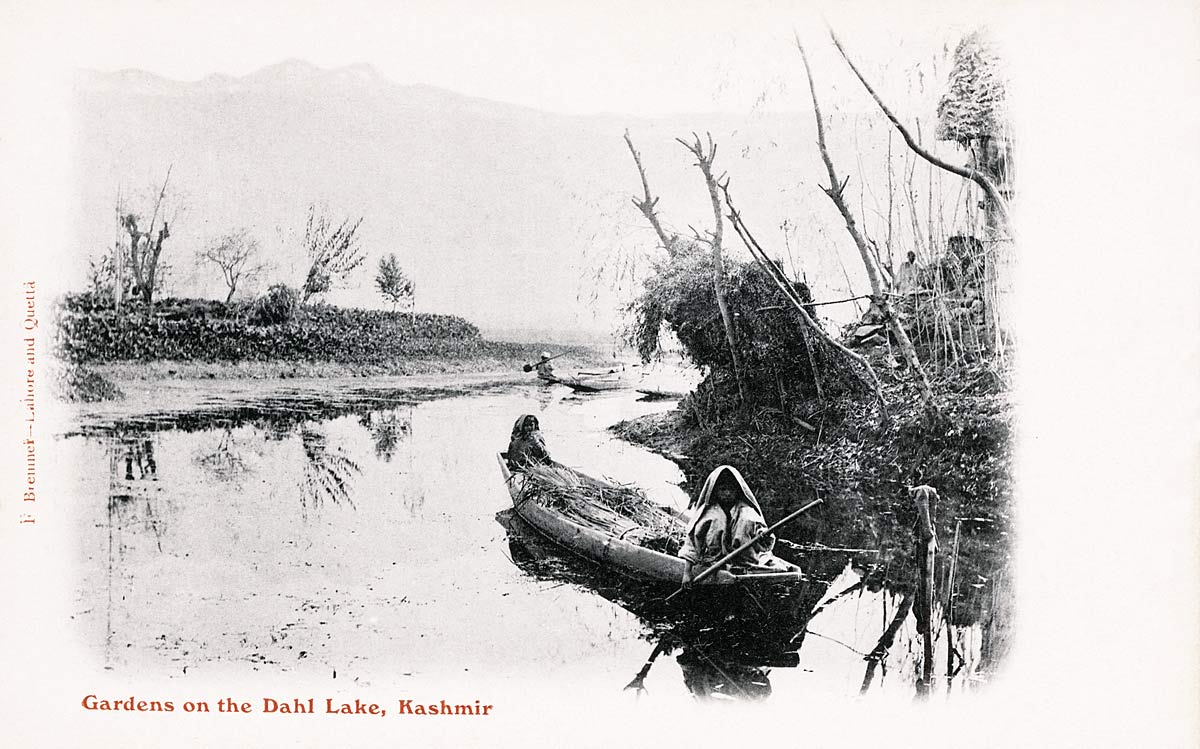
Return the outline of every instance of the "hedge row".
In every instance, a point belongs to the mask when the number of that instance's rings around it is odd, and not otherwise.
[[[57,333],[59,350],[73,362],[164,359],[216,361],[264,360],[302,360],[371,363],[475,349],[482,340],[478,328],[461,318],[449,315],[392,313],[385,311],[337,308],[325,305],[301,308],[291,321],[276,325],[254,325],[245,305],[225,305],[205,300],[166,300],[149,316],[134,306],[117,313],[114,309],[85,304],[78,298],[68,298],[62,306]]]

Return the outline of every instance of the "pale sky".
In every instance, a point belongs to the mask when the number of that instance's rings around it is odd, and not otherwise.
[[[780,92],[780,83],[799,74],[791,35],[795,27],[808,41],[821,38],[821,3],[756,0],[745,2],[618,2],[587,3],[535,0],[512,2],[384,2],[365,0],[323,3],[270,0],[248,3],[179,1],[139,2],[119,1],[73,6],[50,3],[6,3],[8,68],[74,66],[107,70],[139,68],[180,80],[196,80],[214,72],[240,76],[284,59],[301,58],[326,68],[367,61],[398,83],[424,83],[476,96],[565,113],[615,112],[639,115],[705,111],[794,108],[804,103]],[[907,3],[901,13],[878,2],[831,9],[830,18],[847,40],[877,63],[885,63],[903,47],[918,49],[956,38],[996,13],[997,3]]]

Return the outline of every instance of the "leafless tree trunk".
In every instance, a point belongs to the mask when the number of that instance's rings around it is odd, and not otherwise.
[[[933,165],[976,183],[984,192],[1006,231],[1009,223],[1009,218],[1007,201],[988,177],[978,170],[954,165],[944,161],[920,146],[908,130],[889,109],[852,61],[834,31],[830,27],[830,35],[840,54],[888,119],[899,132],[907,144],[914,152]]]
[[[905,330],[893,312],[887,298],[881,278],[870,248],[858,229],[853,216],[843,198],[843,192],[849,179],[839,180],[825,141],[823,118],[815,90],[815,85],[806,53],[797,36],[796,43],[802,57],[809,84],[817,125],[818,145],[830,182],[830,187],[822,189],[840,212],[863,261],[872,289],[873,296],[891,332],[916,378],[925,410],[930,415],[936,414],[938,409],[928,377]]]
[[[724,327],[740,398],[745,403],[743,373],[732,317],[725,296],[725,275],[722,242],[723,236],[723,216],[717,191],[718,185],[712,171],[712,167],[717,149],[709,133],[706,151],[698,135],[693,133],[695,140],[690,144],[680,139],[676,139],[697,158],[697,165],[703,174],[710,197],[715,222],[711,242],[714,266],[714,289]]]
[[[120,184],[118,185],[116,203],[116,234],[114,242],[112,261],[114,274],[113,291],[114,307],[119,313],[123,302],[124,282],[124,264],[121,242],[121,230],[123,225],[122,216],[123,203]]]
[[[716,150],[710,135],[708,152],[704,150],[697,134],[694,145],[678,140],[697,157],[699,166],[706,180],[715,216],[715,227],[710,244],[713,250],[714,270],[714,290],[720,311],[733,366],[740,399],[745,402],[745,396],[740,356],[738,352],[732,318],[724,293],[725,279],[722,249],[723,219],[717,194],[717,183],[711,169]],[[642,199],[635,197],[631,200],[649,221],[665,250],[672,251],[679,239],[678,235],[668,235],[663,228],[655,210],[659,198],[652,197],[640,155],[626,130],[624,138],[637,166],[643,187]]]
[[[170,235],[169,225],[165,218],[156,238],[154,234],[154,228],[173,166],[168,167],[164,182],[159,191],[149,227],[145,232],[140,231],[137,225],[137,217],[131,213],[120,220],[131,238],[130,263],[137,289],[146,305],[148,316],[151,311],[159,259],[163,248],[163,243]],[[145,239],[145,247],[141,246]]]

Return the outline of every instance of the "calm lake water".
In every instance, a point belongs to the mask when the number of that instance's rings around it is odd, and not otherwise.
[[[861,571],[850,555],[801,549],[807,544],[838,545],[836,538],[794,539],[796,547],[779,549],[818,578],[784,602],[760,601],[742,605],[789,612],[762,632],[690,609],[663,609],[652,592],[566,556],[513,518],[496,460],[518,414],[537,414],[554,458],[590,473],[641,486],[657,502],[687,507],[676,464],[611,436],[606,427],[622,419],[675,408],[674,402],[642,402],[633,390],[578,397],[563,387],[473,377],[440,382],[415,378],[282,383],[165,382],[132,389],[125,403],[86,407],[62,445],[79,472],[73,491],[79,567],[75,624],[89,649],[107,670],[186,679],[194,674],[293,673],[369,685],[402,684],[405,679],[552,679],[622,690],[653,656],[640,699],[670,701],[698,697],[759,699],[820,693],[857,696],[869,671],[872,692],[911,694],[921,646],[912,615],[899,617],[894,644],[878,665],[863,660],[904,607],[888,587],[858,585]],[[971,689],[986,665],[988,626],[979,622],[953,628],[959,667],[951,690]],[[939,628],[939,673],[945,674],[946,636]]]

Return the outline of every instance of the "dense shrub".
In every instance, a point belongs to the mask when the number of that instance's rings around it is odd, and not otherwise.
[[[793,396],[803,397],[816,392],[808,345],[822,373],[822,384],[827,393],[855,386],[856,378],[845,376],[845,362],[830,354],[827,346],[802,328],[797,311],[763,269],[754,263],[726,260],[726,298],[734,323],[748,399],[754,404],[784,407]],[[630,307],[634,320],[627,337],[647,362],[657,353],[660,328],[664,325],[674,332],[692,362],[711,371],[706,385],[719,391],[714,393],[714,407],[737,392],[731,357],[713,285],[713,259],[710,251],[696,244],[684,245],[659,262],[645,282],[643,292]],[[792,286],[801,301],[812,301],[807,285],[796,281]]]
[[[258,307],[202,300],[165,300],[149,317],[139,305],[125,305],[120,313],[97,305],[94,300],[74,294],[63,301],[57,333],[59,349],[66,358],[78,362],[167,359],[217,361],[260,360],[301,360],[358,362],[368,363],[438,353],[453,353],[457,347],[465,350],[482,339],[476,326],[456,316],[429,314],[410,315],[377,310],[345,309],[324,305],[299,308],[289,322],[272,325],[254,324]]]
[[[251,319],[254,324],[263,325],[273,325],[287,323],[293,319],[299,304],[298,294],[289,286],[282,284],[274,284],[269,288],[267,293],[255,303]]]

